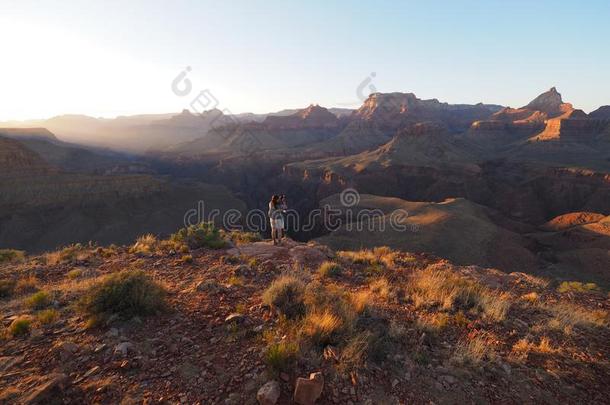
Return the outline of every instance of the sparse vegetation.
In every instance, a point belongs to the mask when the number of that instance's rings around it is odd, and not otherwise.
[[[203,222],[197,225],[192,225],[187,228],[183,228],[171,236],[170,240],[172,241],[186,244],[191,249],[206,248],[217,249],[225,247],[227,243],[213,223]]]
[[[0,249],[0,263],[19,261],[21,261],[25,259],[25,253],[26,252],[17,250],[11,249]]]
[[[28,297],[25,301],[25,305],[30,308],[37,310],[45,308],[51,304],[51,298],[48,292],[44,291],[39,291]]]
[[[303,281],[293,276],[281,276],[275,280],[263,295],[263,302],[279,311],[280,313],[289,318],[293,318],[304,314],[304,298],[305,286]]]
[[[584,283],[576,281],[563,281],[556,290],[560,293],[576,292],[580,293],[589,292],[596,292],[601,291],[597,284],[593,283]]]
[[[584,327],[601,327],[608,326],[610,320],[608,312],[600,309],[586,309],[580,306],[571,303],[563,302],[544,306],[550,313],[552,317],[548,322],[548,326],[554,329],[560,329],[571,328],[575,326]]]
[[[232,240],[235,244],[239,245],[241,244],[257,242],[262,240],[262,236],[257,232],[233,231],[227,233],[228,238]]]
[[[383,265],[389,268],[393,267],[398,254],[388,247],[382,246],[384,247],[377,247],[373,249],[363,249],[359,251],[343,251],[337,252],[338,257],[350,261],[355,264],[373,265]]]
[[[161,285],[154,281],[145,273],[141,271],[124,271],[107,276],[88,289],[79,301],[79,308],[94,319],[103,318],[114,315],[124,318],[154,314],[165,307],[165,290]]]
[[[304,320],[300,331],[303,336],[314,344],[322,346],[330,344],[337,344],[340,334],[344,331],[347,326],[341,317],[327,309],[322,312],[313,312],[308,314]]]
[[[319,275],[324,278],[329,277],[337,277],[341,275],[343,270],[341,266],[337,262],[325,261],[320,266],[318,270]]]
[[[37,322],[41,325],[46,325],[44,326],[50,325],[54,323],[58,320],[60,316],[59,312],[55,309],[50,308],[52,309],[47,309],[40,311],[36,314],[36,318]]]
[[[69,263],[73,263],[80,260],[85,260],[88,256],[86,249],[82,244],[79,243],[68,246],[58,251],[46,254],[46,258],[47,264],[52,265],[62,264]]]
[[[157,238],[152,234],[147,234],[142,236],[138,237],[134,245],[132,245],[129,251],[134,254],[150,254],[154,253],[158,244]]]
[[[21,337],[29,334],[31,329],[31,321],[29,317],[22,316],[15,319],[11,323],[8,328],[8,333],[13,337]]]
[[[495,292],[474,281],[458,275],[440,270],[429,268],[418,272],[412,277],[412,289],[411,294],[417,306],[432,305],[439,305],[443,308],[456,310],[460,309],[479,310],[492,319],[499,321],[504,319],[510,307],[510,302],[508,294]]]
[[[38,290],[38,279],[33,276],[30,276],[18,279],[14,289],[16,293],[21,294],[25,294],[34,292]]]
[[[269,345],[265,354],[265,360],[267,364],[273,371],[278,372],[289,370],[296,359],[299,349],[297,343],[283,341],[282,342]]]
[[[12,296],[14,292],[16,284],[17,283],[13,280],[7,279],[2,279],[4,280],[0,280],[0,299],[3,298],[7,298]]]
[[[481,335],[462,340],[457,345],[451,361],[457,364],[471,364],[476,365],[486,360],[492,360],[495,356],[495,351],[491,345],[488,336]]]

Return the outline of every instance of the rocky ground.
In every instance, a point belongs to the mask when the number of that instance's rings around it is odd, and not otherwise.
[[[606,291],[574,285],[560,288],[552,282],[520,273],[507,274],[491,269],[456,266],[435,257],[383,251],[368,259],[363,252],[337,254],[321,244],[301,244],[288,240],[276,247],[265,241],[244,243],[218,249],[196,249],[183,253],[163,249],[136,253],[128,247],[81,247],[73,255],[42,255],[0,264],[0,279],[5,287],[0,302],[3,333],[0,348],[0,403],[154,403],[257,404],[289,403],[348,404],[455,403],[610,403],[610,332],[608,328],[609,297]],[[263,300],[263,294],[276,278],[289,274],[335,297],[364,297],[366,309],[354,310],[353,326],[327,340],[308,340],[304,329],[308,319],[288,319]],[[166,309],[153,316],[111,317],[93,325],[75,303],[102,277],[127,269],[140,269],[167,289]],[[440,301],[434,283],[420,275],[448,274],[445,282],[468,287],[477,304],[466,305],[459,294]],[[331,259],[342,270],[331,274],[318,272],[321,264]],[[292,356],[270,356],[270,347],[294,347]],[[22,334],[11,328],[17,318],[32,320]],[[48,292],[49,302],[33,302],[31,296],[38,291]],[[359,351],[356,336],[374,336]]]

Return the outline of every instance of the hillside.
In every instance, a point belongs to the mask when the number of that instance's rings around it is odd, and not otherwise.
[[[322,206],[329,205],[332,209],[341,210],[345,218],[347,210],[353,211],[352,222],[345,223],[340,228],[316,240],[337,249],[347,249],[372,248],[376,246],[386,246],[404,251],[433,254],[448,259],[457,264],[494,267],[506,271],[533,271],[537,265],[535,256],[526,248],[527,241],[522,237],[493,223],[486,208],[463,199],[449,199],[440,203],[414,202],[393,198],[370,195],[361,195],[358,204],[346,209],[340,202],[340,195],[335,195],[321,201]],[[359,221],[359,212],[363,210],[378,210],[384,213],[383,218]],[[404,218],[391,218],[396,212],[404,214]],[[399,228],[391,226],[393,220]]]
[[[26,146],[27,142],[0,137],[0,246],[38,251],[63,245],[69,242],[80,242],[95,241],[102,243],[124,243],[145,232],[167,234],[182,224],[185,213],[197,207],[199,201],[205,201],[207,213],[216,208],[225,213],[229,209],[245,210],[245,205],[224,187],[193,181],[171,181],[165,178],[136,174],[95,175],[66,172],[46,162],[42,157]],[[30,142],[45,142],[38,139]]]
[[[610,358],[608,319],[610,304],[607,294],[592,288],[578,290],[579,284],[561,285],[521,273],[505,273],[478,267],[462,267],[425,255],[393,252],[388,249],[336,253],[321,245],[286,242],[277,248],[266,242],[246,242],[218,249],[180,246],[150,237],[142,238],[134,247],[77,247],[41,256],[29,256],[0,264],[2,324],[0,355],[0,401],[7,403],[130,403],[149,402],[236,404],[272,404],[313,404],[357,403],[386,404],[411,403],[604,403],[609,396]],[[101,285],[122,289],[122,296],[107,295]],[[138,289],[148,294],[144,301],[137,298]],[[334,260],[334,264],[320,266],[324,260]]]

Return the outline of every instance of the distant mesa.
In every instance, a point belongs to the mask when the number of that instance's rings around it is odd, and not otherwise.
[[[293,114],[285,116],[267,116],[263,122],[263,125],[269,129],[294,129],[317,128],[334,128],[338,126],[338,119],[336,115],[332,113],[327,109],[318,105],[314,105],[312,104],[306,108],[298,111]]]

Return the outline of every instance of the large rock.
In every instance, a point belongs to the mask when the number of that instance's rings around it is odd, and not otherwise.
[[[321,395],[324,385],[324,378],[321,372],[317,372],[315,373],[311,373],[309,379],[299,377],[297,380],[294,395],[294,402],[301,405],[313,405]]]
[[[278,400],[280,396],[280,384],[276,381],[269,381],[260,388],[257,393],[257,400],[259,404],[264,405],[274,405]]]

